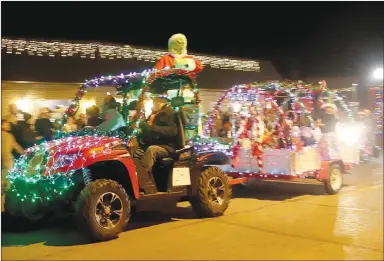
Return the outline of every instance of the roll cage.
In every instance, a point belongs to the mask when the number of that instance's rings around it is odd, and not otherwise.
[[[83,97],[89,88],[115,87],[117,95],[122,96],[123,100],[122,106],[120,110],[126,122],[128,122],[128,93],[131,91],[141,91],[140,97],[146,93],[150,93],[156,95],[160,95],[169,90],[178,90],[177,96],[180,96],[183,87],[187,85],[197,94],[197,85],[194,73],[178,69],[166,69],[161,70],[146,70],[140,73],[136,73],[122,74],[114,76],[103,76],[89,80],[82,84],[71,104],[67,109],[62,120],[62,126],[67,120],[68,116],[74,116],[78,111],[80,107],[80,102]]]

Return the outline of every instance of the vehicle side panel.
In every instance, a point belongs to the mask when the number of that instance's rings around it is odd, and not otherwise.
[[[129,177],[131,181],[133,191],[136,199],[139,199],[140,195],[140,192],[139,185],[136,173],[136,169],[132,158],[131,156],[127,157],[124,157],[124,155],[116,158],[121,162],[122,162],[127,169]]]
[[[212,165],[225,165],[230,164],[230,162],[229,158],[225,153],[221,152],[212,151],[208,151],[206,152],[200,152],[196,154],[191,165],[191,185],[188,189],[188,194],[191,195],[195,195],[198,187],[197,180],[197,178],[204,169]]]
[[[125,167],[130,178],[135,198],[138,199],[140,194],[139,191],[139,187],[138,180],[136,174],[136,169],[133,161],[131,156],[127,150],[113,150],[111,149],[105,152],[102,150],[94,150],[88,151],[84,154],[85,162],[84,167],[91,165],[97,162],[103,161],[116,160],[120,161]]]
[[[197,162],[199,162],[202,166],[209,165],[225,165],[230,164],[230,161],[228,156],[223,152],[212,152],[207,151],[209,152],[204,152],[197,155]]]

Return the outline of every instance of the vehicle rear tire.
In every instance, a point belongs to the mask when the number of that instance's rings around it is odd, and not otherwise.
[[[215,217],[223,215],[229,205],[230,200],[232,196],[232,187],[228,182],[227,178],[222,170],[216,167],[209,167],[202,172],[198,178],[198,185],[197,192],[196,196],[191,197],[189,200],[194,210],[199,217]]]
[[[90,183],[81,191],[75,206],[77,223],[80,229],[93,241],[105,241],[117,238],[119,233],[125,229],[129,220],[131,211],[130,200],[125,190],[120,184],[115,181],[106,179],[99,179]]]
[[[341,188],[343,184],[343,175],[341,166],[338,164],[333,164],[330,166],[329,173],[329,179],[323,180],[324,186],[327,193],[331,195],[337,194]]]

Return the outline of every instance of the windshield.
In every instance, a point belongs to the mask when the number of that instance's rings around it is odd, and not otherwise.
[[[123,74],[112,76],[104,76],[92,79],[87,81],[82,85],[64,114],[62,120],[59,124],[62,126],[66,123],[68,116],[74,116],[79,110],[80,106],[80,102],[89,88],[108,87],[115,87],[117,92],[116,94],[122,96],[122,100],[119,104],[118,108],[126,122],[130,121],[131,112],[135,109],[138,97],[142,96],[146,93],[150,93],[158,95],[163,95],[171,90],[177,90],[177,96],[184,92],[187,94],[188,92],[194,94],[195,89],[197,86],[195,76],[192,72],[179,69],[171,69],[167,68],[162,70],[158,70],[154,69],[150,70],[146,70],[140,73],[135,73]]]
[[[192,85],[195,85],[193,81],[194,75],[192,75],[188,72],[183,70],[171,69],[157,70],[146,70],[140,73],[135,73],[123,74],[112,76],[104,76],[90,80],[86,81],[83,85],[84,88],[95,88],[100,87],[115,86],[118,92],[124,92],[126,93],[132,90],[139,89],[147,84],[151,87],[153,84],[155,88],[150,88],[149,92],[159,93],[158,87],[161,86],[162,87],[161,91],[163,91],[164,86],[169,86],[165,89],[175,89],[180,88],[179,83],[184,84],[188,83]]]

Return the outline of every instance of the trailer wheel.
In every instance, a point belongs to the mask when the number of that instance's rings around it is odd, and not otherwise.
[[[198,190],[196,196],[191,197],[189,200],[194,210],[199,217],[215,217],[223,215],[229,205],[230,200],[232,196],[232,188],[228,182],[227,178],[222,170],[216,167],[209,167],[202,172],[198,178]]]
[[[130,201],[125,189],[120,184],[115,181],[106,179],[99,179],[88,184],[81,192],[75,206],[77,221],[79,228],[93,241],[104,241],[113,239],[118,237],[118,234],[125,229],[130,217]]]
[[[341,167],[339,164],[333,164],[330,166],[329,175],[329,179],[323,180],[326,192],[331,195],[336,194],[338,193],[341,188],[343,184],[343,175]]]

